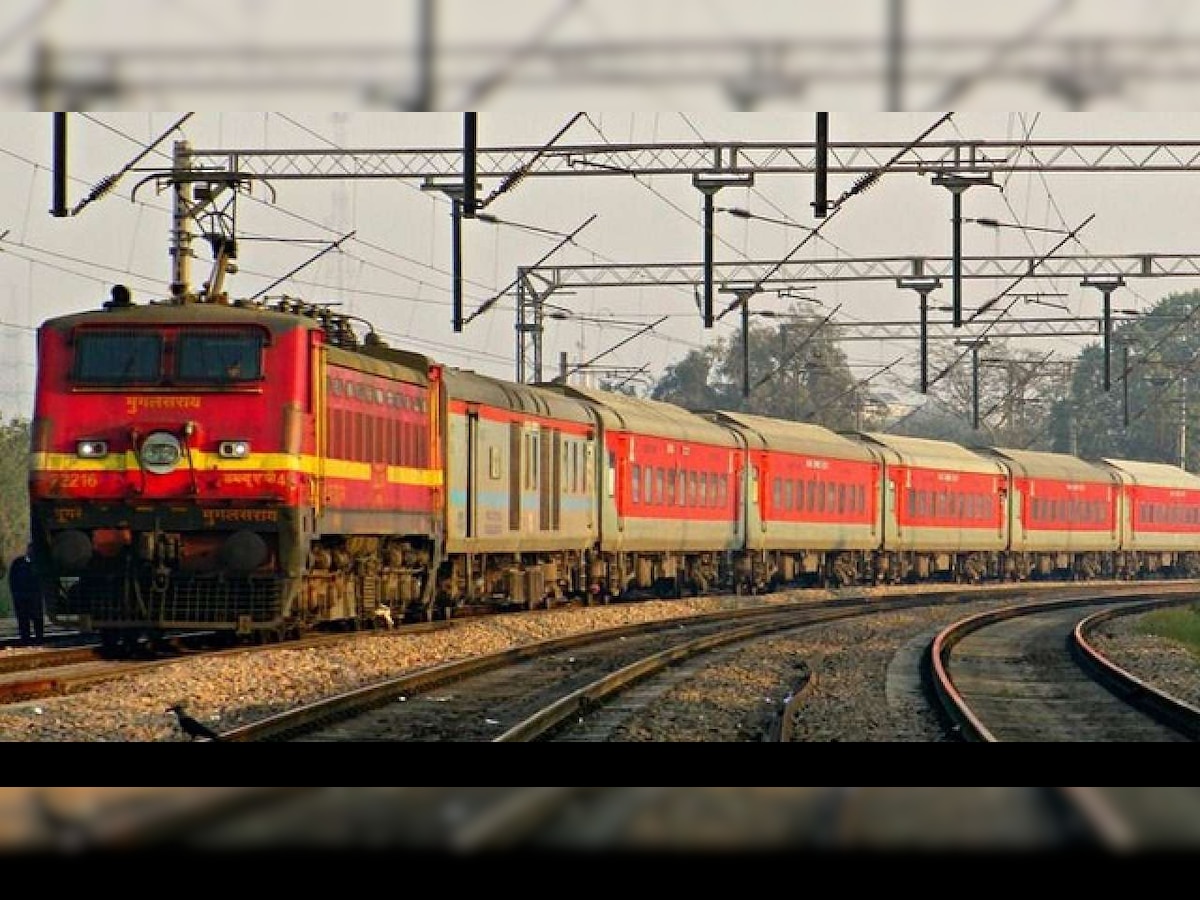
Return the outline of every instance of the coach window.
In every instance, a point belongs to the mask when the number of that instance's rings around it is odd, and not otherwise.
[[[631,489],[631,503],[636,504],[641,503],[641,466],[636,464],[632,466]]]
[[[72,374],[74,382],[86,384],[143,384],[160,382],[162,375],[162,360],[164,343],[161,335],[152,332],[114,331],[79,332],[75,339],[74,369]]]
[[[672,506],[675,504],[676,490],[677,470],[673,469],[667,469],[665,473],[665,505]]]
[[[262,378],[262,349],[264,341],[261,333],[206,332],[185,331],[180,333],[176,343],[176,376],[180,381],[215,383],[219,384],[256,381]]]
[[[655,467],[655,489],[654,500],[655,504],[662,505],[665,489],[665,477],[663,467]]]

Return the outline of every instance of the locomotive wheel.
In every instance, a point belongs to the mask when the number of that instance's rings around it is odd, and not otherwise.
[[[126,642],[124,632],[120,630],[108,629],[101,632],[101,654],[107,657],[118,657],[124,654]]]

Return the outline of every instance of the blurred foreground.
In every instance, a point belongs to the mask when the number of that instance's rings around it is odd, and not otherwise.
[[[416,111],[524,108],[726,109],[801,108],[868,110],[1087,108],[1180,109],[1194,94],[1199,29],[1192,5],[1166,0],[1014,0],[999,6],[943,0],[845,0],[833,10],[817,0],[708,0],[682,8],[676,0],[348,0],[332,5],[310,0],[231,0],[215,5],[185,0],[120,0],[104,4],[77,0],[7,0],[0,8],[0,84],[12,109],[260,109],[289,102],[296,108],[408,110]]]
[[[198,851],[327,849],[444,851],[466,855],[515,850],[622,851],[918,850],[922,851],[1045,850],[1095,846],[1120,851],[1200,848],[1200,791],[1196,788],[849,788],[824,787],[724,788],[43,788],[0,788],[0,848],[10,853],[82,853],[171,847]]]

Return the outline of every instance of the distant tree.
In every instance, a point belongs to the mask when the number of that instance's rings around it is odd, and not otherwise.
[[[1053,428],[1056,447],[1088,458],[1113,457],[1181,464],[1191,472],[1200,469],[1200,350],[1200,290],[1167,295],[1145,314],[1114,327],[1109,356],[1110,390],[1104,391],[1104,345],[1096,343],[1081,352],[1068,398],[1057,408]]]
[[[28,488],[28,466],[31,434],[29,421],[13,418],[6,424],[0,425],[0,551],[3,555],[4,575],[7,576],[7,565],[26,545],[29,539],[30,511]],[[0,579],[0,605],[6,613],[12,608],[6,577]]]
[[[703,409],[728,408],[729,385],[713,385],[713,374],[716,359],[724,353],[723,342],[718,341],[716,345],[690,351],[682,360],[667,367],[664,375],[650,391],[651,398],[689,409]]]
[[[966,445],[997,446],[1021,449],[1051,449],[1051,423],[1056,402],[1067,393],[1072,363],[1068,358],[1056,359],[1053,352],[1014,350],[1003,340],[993,339],[982,347],[978,355],[978,428],[975,427],[976,381],[975,355],[971,347],[941,342],[930,345],[929,396],[932,402],[922,414],[909,416],[896,432],[946,440]]]
[[[839,431],[863,427],[866,411],[872,409],[867,388],[854,382],[845,355],[829,331],[823,330],[824,318],[798,312],[794,308],[766,325],[752,319],[746,344],[740,327],[729,339],[720,339],[702,350],[693,350],[679,362],[668,367],[664,376],[653,388],[651,397],[691,409],[724,409],[821,424]]]

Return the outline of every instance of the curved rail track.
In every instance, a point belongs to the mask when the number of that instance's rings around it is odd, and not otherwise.
[[[222,733],[221,741],[292,740],[323,741],[529,741],[547,738],[570,722],[576,726],[604,701],[689,658],[775,631],[929,602],[899,598],[887,601],[835,601],[818,609],[806,604],[741,609],[573,635],[429,668],[289,711],[266,720]]]
[[[1200,711],[1172,703],[1174,718],[1165,722],[1151,703],[1136,705],[1124,699],[1136,693],[1146,696],[1126,673],[1113,666],[1100,666],[1096,652],[1076,644],[1082,635],[1080,610],[1102,606],[1107,614],[1138,612],[1161,606],[1195,603],[1197,595],[1189,592],[1165,595],[1131,605],[1129,597],[1106,596],[1015,606],[970,617],[941,631],[930,648],[934,688],[948,715],[967,739],[983,741],[1116,741],[1161,742],[1186,740],[1200,732]],[[1103,667],[1105,679],[1100,681],[1092,674]]]
[[[510,849],[964,849],[1096,847],[1118,850],[1194,848],[1200,844],[1200,788],[366,788],[124,789],[44,788],[7,790],[32,792],[33,828],[24,839],[37,847],[135,848],[168,845],[192,850],[323,847],[475,851]],[[536,687],[532,713],[518,723],[480,723],[479,707],[463,716],[476,722],[473,740],[572,739],[553,707],[558,703],[572,722],[583,716],[586,741],[597,726],[590,713],[603,708],[587,698],[608,673],[638,685],[624,664],[655,668],[648,660],[674,658],[667,671],[700,652],[720,652],[718,622],[727,615],[714,615],[694,629],[686,619],[661,623],[651,634],[636,635],[639,628],[556,641],[499,654],[477,670],[483,684],[512,663],[546,665],[549,681],[562,681],[552,702]],[[806,626],[804,611],[839,618],[901,606],[877,599],[867,603],[848,601],[816,607],[741,610],[721,627],[747,641],[758,631]],[[352,720],[328,707],[310,709],[308,725],[278,719],[222,735],[223,740],[337,740]],[[129,800],[72,811],[49,791],[184,791],[184,797]],[[416,673],[433,693],[433,716],[443,715],[462,688],[446,682],[479,660]],[[581,670],[589,642],[611,654],[614,644],[632,648],[621,661],[608,660],[609,672],[568,684],[562,673]],[[377,706],[416,708],[411,694],[401,703],[384,699],[397,683],[391,682],[374,698]],[[952,595],[938,599],[954,603],[969,597]],[[441,733],[408,740],[443,740]],[[1125,608],[1137,608],[1124,593]]]
[[[609,740],[615,726],[612,698],[619,694],[635,706],[647,701],[630,697],[630,690],[643,690],[651,677],[679,675],[681,662],[784,629],[800,628],[854,616],[1013,595],[1011,591],[992,594],[976,591],[865,598],[861,596],[815,604],[805,601],[724,611],[574,635],[427,668],[313,703],[222,733],[220,740],[237,742],[275,740],[340,741],[530,741],[551,738],[597,741]]]

